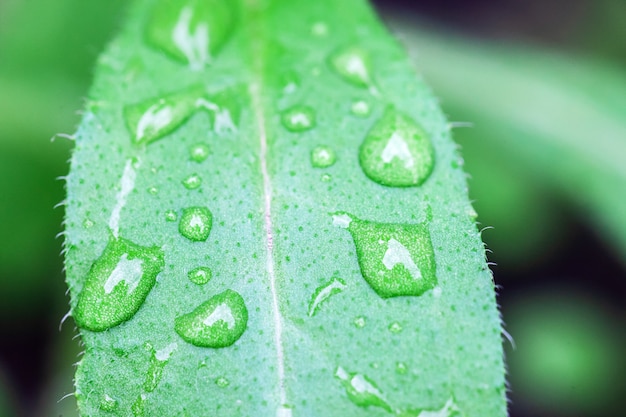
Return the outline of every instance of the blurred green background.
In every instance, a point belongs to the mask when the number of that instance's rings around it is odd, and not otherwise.
[[[375,2],[389,26],[405,43],[422,75],[440,98],[462,151],[481,228],[489,250],[505,326],[516,342],[505,341],[511,394],[510,416],[617,416],[623,410],[625,364],[626,194],[626,24],[626,0],[385,1]],[[55,134],[72,134],[79,120],[97,56],[124,19],[124,0],[0,0],[0,331],[0,416],[77,416],[76,405],[71,393],[74,367],[81,351],[71,319],[59,331],[58,326],[68,307],[60,254],[63,207],[52,208],[63,200],[63,182],[56,178],[66,174],[72,142]]]

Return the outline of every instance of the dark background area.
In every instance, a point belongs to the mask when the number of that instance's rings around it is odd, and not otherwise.
[[[57,400],[72,392],[72,375],[80,350],[71,318],[59,333],[59,323],[69,308],[62,270],[61,239],[53,237],[62,230],[63,208],[52,208],[63,199],[63,182],[55,179],[66,174],[71,142],[61,138],[49,141],[56,133],[72,133],[79,120],[79,111],[90,83],[94,61],[123,19],[124,1],[116,0],[103,2],[71,0],[0,0],[0,221],[3,238],[0,247],[0,415],[35,416],[76,415],[74,399]],[[465,157],[470,179],[470,194],[475,200],[481,226],[495,226],[483,232],[491,260],[504,321],[518,348],[505,341],[511,391],[510,417],[542,416],[567,417],[620,415],[624,387],[624,285],[626,262],[579,209],[557,192],[529,180],[525,186],[533,190],[534,218],[526,227],[540,229],[547,220],[552,226],[531,236],[511,234],[504,239],[496,231],[507,230],[507,219],[493,202],[479,198],[489,192],[490,183],[477,174],[484,160],[470,152]],[[432,31],[452,31],[461,36],[488,42],[521,45],[573,54],[593,61],[610,63],[626,72],[626,0],[605,0],[397,1],[374,1],[384,17],[392,12],[415,16],[416,23]],[[472,140],[463,129],[455,131],[455,140],[471,152]],[[520,176],[526,168],[506,161],[512,175]],[[443,108],[454,121],[457,115],[446,107],[446,98],[441,96]]]

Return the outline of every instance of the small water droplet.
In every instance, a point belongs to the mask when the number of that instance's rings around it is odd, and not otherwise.
[[[201,266],[189,271],[188,276],[190,281],[198,285],[203,285],[207,283],[211,280],[212,276],[212,272],[210,268]]]
[[[223,377],[220,377],[215,380],[215,384],[219,387],[223,388],[229,385],[230,383],[230,382],[227,378]]]
[[[147,38],[150,43],[181,62],[187,62],[192,70],[201,70],[209,63],[211,59],[227,41],[231,34],[235,25],[236,15],[232,2],[228,0],[184,1],[175,1],[159,0],[154,7],[152,15],[147,28]]]
[[[321,181],[323,182],[327,182],[331,181],[332,178],[330,174],[323,174],[321,177]]]
[[[308,312],[309,318],[315,315],[321,303],[327,300],[332,296],[341,292],[346,288],[346,284],[342,279],[338,278],[334,278],[318,287],[313,294],[309,303]]]
[[[89,229],[94,226],[95,223],[92,220],[88,219],[84,219],[84,220],[82,224],[84,229]]]
[[[192,146],[190,150],[190,160],[200,163],[207,159],[207,158],[209,154],[210,150],[208,146],[204,144],[197,144],[193,146]]]
[[[308,106],[298,105],[288,109],[282,113],[281,118],[282,123],[287,130],[294,132],[299,132],[308,130],[314,127],[316,123],[315,114],[314,110]]]
[[[165,217],[166,221],[170,222],[174,222],[177,220],[178,216],[175,210],[167,210],[165,213]]]
[[[365,117],[369,116],[370,112],[371,111],[370,106],[366,101],[362,100],[358,100],[354,102],[353,102],[351,106],[351,110],[352,114],[357,115],[355,116]]]
[[[359,316],[355,318],[353,322],[354,324],[357,328],[361,328],[365,327],[366,323],[366,321],[364,317],[363,316]]]
[[[383,298],[387,298],[399,296],[418,296],[435,287],[437,283],[434,252],[427,224],[408,224],[380,223],[361,220],[346,212],[333,213],[333,224],[349,231],[355,243],[358,261],[362,276],[377,294]]]
[[[101,401],[99,405],[99,408],[103,411],[108,412],[112,412],[116,410],[117,408],[118,402],[107,394],[105,394]]]
[[[196,174],[191,174],[182,181],[183,184],[186,189],[191,190],[196,189],[201,186],[202,182],[202,180],[200,176]]]
[[[332,54],[329,61],[332,68],[343,78],[347,81],[359,87],[369,87],[371,84],[371,64],[369,54],[363,48],[356,46],[348,46],[340,49]]]
[[[175,331],[186,341],[196,346],[203,347],[220,348],[229,346],[236,342],[244,332],[247,326],[248,312],[243,299],[240,294],[232,290],[227,290],[214,296],[189,313],[175,318]]]
[[[145,404],[147,396],[143,393],[137,397],[136,401],[132,404],[131,409],[132,412],[134,417],[143,417],[145,414]]]
[[[407,365],[403,362],[397,362],[396,364],[396,368],[395,368],[397,373],[402,375],[407,374],[408,370]]]
[[[152,186],[147,189],[148,193],[152,195],[157,195],[158,193],[158,188],[154,186]]]
[[[372,180],[382,185],[394,187],[408,187],[421,185],[430,175],[434,166],[434,149],[426,133],[414,120],[390,106],[386,109],[384,114],[376,123],[368,133],[359,150],[359,162],[365,174]]]
[[[144,247],[122,238],[111,237],[102,254],[92,265],[78,299],[74,314],[76,322],[81,328],[93,331],[102,331],[117,325],[132,318],[144,302],[156,281],[156,276],[164,269],[164,253],[159,247]]]
[[[365,375],[357,373],[349,373],[341,367],[338,367],[335,372],[335,377],[339,379],[344,387],[348,398],[356,405],[362,407],[368,407],[370,406],[379,407],[389,412],[395,411],[389,404],[376,384]]]
[[[187,90],[146,100],[136,104],[129,105],[124,108],[124,116],[127,126],[131,133],[131,139],[136,144],[148,144],[162,138],[171,133],[182,125],[197,109],[196,101],[205,94],[204,89],[199,86],[195,86]]]
[[[311,28],[311,33],[316,36],[321,37],[325,36],[327,35],[329,30],[328,25],[324,22],[320,21],[314,23]]]
[[[318,168],[324,168],[332,166],[336,161],[336,156],[335,151],[331,148],[327,146],[318,146],[313,149],[311,153],[311,162],[313,167]]]
[[[388,328],[390,332],[395,333],[400,333],[402,330],[403,329],[401,325],[397,322],[392,322],[394,323],[390,324]]]
[[[206,241],[210,233],[212,226],[212,214],[208,208],[204,207],[192,207],[184,209],[179,224],[179,232],[188,239],[194,241]]]
[[[176,343],[172,343],[159,350],[154,350],[150,344],[146,345],[151,352],[151,356],[150,363],[143,387],[146,392],[150,392],[154,391],[161,380],[162,379],[163,371],[171,356],[178,347]]]

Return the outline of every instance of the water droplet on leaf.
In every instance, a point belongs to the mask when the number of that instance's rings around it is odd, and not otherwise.
[[[82,224],[84,229],[89,229],[94,226],[95,223],[91,220],[89,219],[85,219]]]
[[[362,276],[377,294],[383,298],[387,298],[399,296],[418,296],[435,287],[437,280],[435,273],[435,261],[434,252],[427,224],[406,224],[380,223],[361,220],[347,213],[340,212],[333,215],[333,225],[349,230],[355,243],[358,261]]]
[[[341,292],[346,288],[345,282],[339,278],[333,278],[328,282],[318,287],[313,294],[309,303],[308,314],[311,317],[315,315],[321,303],[327,300],[332,296]]]
[[[145,409],[146,395],[142,393],[142,394],[137,397],[136,401],[132,404],[131,409],[132,412],[134,417],[143,417],[145,414]]]
[[[227,378],[223,377],[220,377],[216,379],[215,382],[217,386],[223,388],[229,385],[230,383],[230,382]]]
[[[347,81],[359,87],[369,87],[371,84],[371,64],[369,55],[363,48],[356,46],[350,46],[340,49],[331,55],[330,60],[331,67],[343,78]]]
[[[173,210],[167,210],[165,213],[165,217],[166,221],[170,222],[174,222],[176,221],[178,217],[177,213]]]
[[[400,412],[398,417],[463,417],[463,414],[452,398],[450,398],[443,407],[437,410],[421,409],[412,409]]]
[[[331,148],[327,146],[318,146],[312,150],[311,155],[311,162],[313,167],[318,168],[325,168],[333,165],[336,161],[336,156],[335,151]]]
[[[76,322],[81,328],[94,331],[102,331],[117,325],[132,318],[144,302],[148,294],[156,282],[156,276],[164,269],[164,253],[159,247],[144,247],[122,238],[111,237],[102,254],[92,265],[80,294],[74,314]]]
[[[323,174],[321,177],[321,181],[324,182],[329,182],[332,178],[330,174]]]
[[[282,113],[281,120],[284,127],[293,132],[299,132],[308,130],[314,127],[316,122],[315,117],[315,113],[313,109],[307,106],[302,105],[298,105],[288,109]]]
[[[212,276],[212,272],[210,268],[206,267],[198,267],[188,272],[188,277],[190,281],[198,285],[203,285],[207,283],[211,280]]]
[[[129,105],[124,108],[124,116],[127,126],[131,133],[131,140],[136,144],[148,144],[162,138],[171,133],[182,125],[197,109],[196,101],[205,94],[203,88],[199,86],[194,86],[192,88],[179,92],[151,99],[135,104]]]
[[[366,321],[364,317],[363,316],[359,316],[355,318],[353,323],[357,328],[361,328],[365,327],[366,323]]]
[[[390,332],[395,333],[400,333],[402,330],[402,326],[397,322],[392,322],[394,323],[390,324],[388,328]]]
[[[236,342],[244,332],[247,326],[248,312],[243,299],[240,294],[232,290],[226,290],[205,302],[189,313],[175,318],[175,330],[184,340],[196,346],[203,347],[220,348],[229,346]]]
[[[232,0],[195,0],[177,1],[159,0],[153,9],[153,13],[147,27],[147,39],[154,46],[162,50],[173,58],[183,62],[187,62],[192,70],[201,70],[228,40],[234,28],[236,16]]]
[[[403,375],[407,373],[408,371],[407,365],[403,362],[397,362],[396,365],[396,372],[399,374]]]
[[[158,193],[158,188],[153,186],[150,186],[147,191],[152,195],[157,195]]]
[[[386,109],[384,114],[376,123],[368,133],[359,150],[359,162],[365,174],[372,180],[382,185],[394,187],[408,187],[421,185],[430,175],[434,166],[434,149],[426,133],[413,119],[399,112],[390,106]]]
[[[206,241],[210,233],[212,226],[212,214],[208,208],[204,207],[192,207],[184,209],[179,224],[179,232],[188,239],[194,241]]]
[[[366,101],[362,100],[358,100],[358,101],[353,102],[351,106],[351,111],[354,115],[362,117],[366,117],[369,116],[371,110],[369,105]]]
[[[196,174],[191,174],[182,181],[183,184],[186,189],[190,190],[197,189],[202,183],[202,181],[201,177]]]
[[[339,379],[344,387],[348,397],[355,405],[362,407],[368,407],[370,406],[379,407],[389,412],[394,411],[384,397],[382,393],[375,383],[366,376],[358,373],[349,373],[339,366],[335,372],[335,377]]]
[[[146,392],[151,392],[155,390],[162,378],[163,371],[171,356],[178,347],[176,343],[172,343],[159,350],[154,350],[149,344],[148,347],[151,352],[151,356],[150,363],[143,387]]]
[[[195,162],[199,163],[204,161],[208,157],[210,150],[208,146],[204,144],[195,144],[190,150],[190,159]]]
[[[107,394],[105,394],[99,405],[99,408],[103,411],[108,412],[112,412],[116,410],[118,404],[116,400],[111,397]]]

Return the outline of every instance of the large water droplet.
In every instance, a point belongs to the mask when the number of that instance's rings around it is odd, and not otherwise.
[[[310,301],[308,310],[308,314],[310,317],[315,315],[321,303],[327,300],[332,296],[341,292],[346,288],[345,282],[339,278],[333,278],[328,282],[317,288],[313,294]]]
[[[361,220],[347,213],[340,212],[333,215],[333,225],[348,229],[355,243],[359,266],[363,277],[376,293],[383,298],[387,298],[399,296],[418,296],[435,287],[437,283],[434,252],[427,224],[406,224],[380,223]]]
[[[318,168],[325,168],[333,165],[336,161],[336,156],[335,151],[331,148],[327,146],[318,146],[312,150],[311,155],[311,162],[313,167]]]
[[[203,347],[220,348],[229,346],[236,342],[244,332],[247,326],[248,312],[243,299],[240,294],[232,290],[226,290],[205,302],[189,313],[176,318],[175,323],[175,330],[184,340],[196,346]]]
[[[182,181],[183,184],[186,189],[191,190],[196,189],[200,187],[202,183],[202,180],[200,176],[196,174],[191,174]]]
[[[212,272],[210,268],[201,266],[189,271],[188,276],[190,281],[198,285],[203,285],[207,283],[211,280],[212,276]]]
[[[356,46],[350,46],[339,49],[331,55],[329,61],[332,68],[343,78],[347,81],[359,87],[371,87],[371,64],[369,55],[363,48]]]
[[[188,239],[194,241],[206,241],[210,233],[212,226],[212,214],[208,208],[204,207],[192,207],[184,209],[179,224],[179,232]]]
[[[399,413],[399,417],[463,417],[463,414],[460,409],[451,397],[444,405],[442,408],[436,410],[422,409],[410,409]]]
[[[153,13],[147,27],[147,39],[154,46],[162,50],[172,57],[183,62],[187,62],[192,70],[202,70],[228,39],[232,32],[236,17],[233,2],[229,0],[195,0],[177,1],[159,0],[153,9]]]
[[[434,166],[434,149],[426,133],[412,118],[399,112],[390,105],[385,111],[383,116],[376,123],[368,133],[359,150],[359,160],[364,173],[372,180],[382,185],[394,187],[407,187],[421,185],[430,175]]]
[[[361,407],[366,407],[373,406],[382,408],[389,412],[395,411],[389,404],[376,384],[366,376],[358,373],[349,373],[341,367],[338,367],[335,372],[335,377],[340,380],[346,391],[347,396],[353,403]]]
[[[201,97],[196,100],[196,106],[208,112],[210,116],[213,129],[218,135],[226,134],[237,130],[236,125],[239,119],[241,111],[241,106],[240,99],[243,93],[243,87],[240,85],[225,89],[209,96]]]
[[[164,269],[164,253],[159,247],[144,247],[122,238],[111,237],[101,256],[92,265],[78,299],[74,314],[76,322],[81,328],[94,331],[102,331],[117,325],[132,318],[144,302],[148,294],[156,282],[156,276]]]
[[[155,390],[162,378],[163,371],[171,356],[178,347],[176,343],[172,343],[159,350],[154,350],[150,344],[146,345],[151,352],[151,356],[150,363],[143,387],[146,392],[151,392]]]
[[[108,412],[112,412],[116,410],[117,408],[118,402],[107,394],[105,394],[100,402],[99,407],[102,411]]]
[[[298,105],[288,109],[282,113],[281,118],[282,123],[289,131],[298,132],[308,130],[314,127],[316,122],[315,117],[315,113],[313,109],[307,106],[302,105]]]
[[[195,86],[187,90],[151,99],[135,104],[129,105],[124,108],[124,116],[127,126],[131,133],[131,138],[134,143],[139,144],[147,144],[162,138],[171,133],[183,124],[197,109],[197,105],[196,101],[205,94],[203,88]]]

